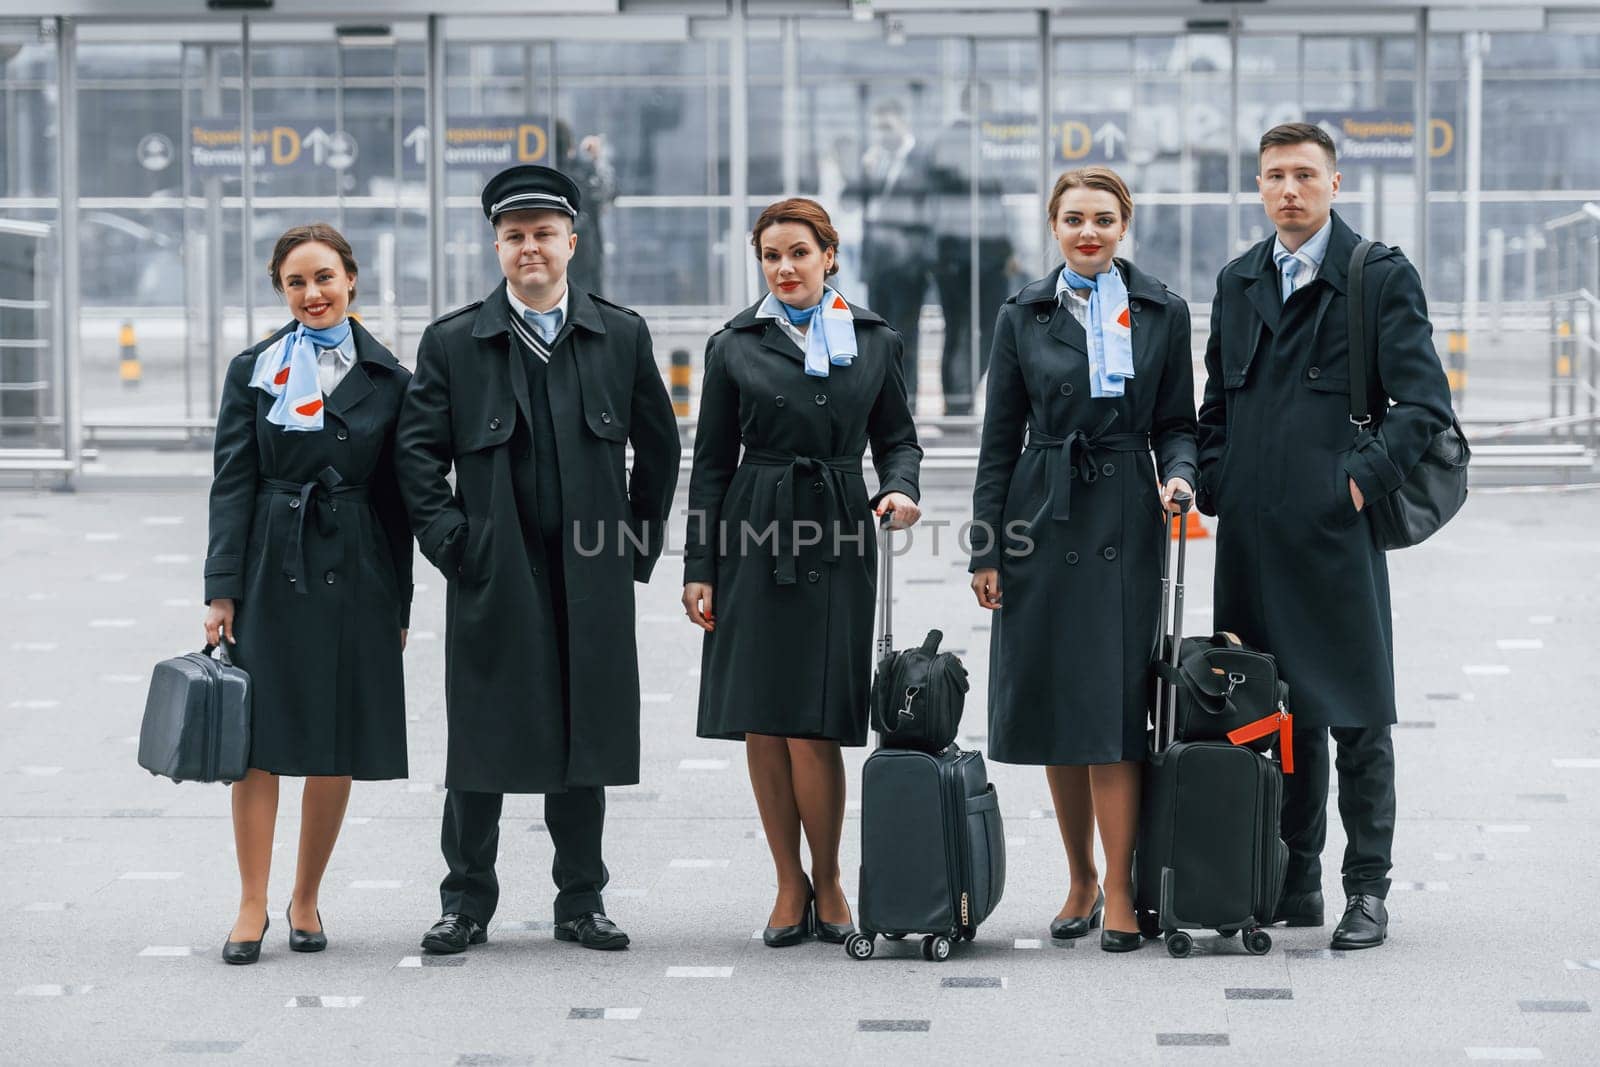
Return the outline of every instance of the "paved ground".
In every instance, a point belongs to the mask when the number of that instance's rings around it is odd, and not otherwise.
[[[278,921],[260,966],[230,969],[217,959],[237,894],[225,789],[155,780],[135,766],[134,741],[151,663],[199,643],[204,492],[0,493],[0,1060],[11,1062],[273,1061],[435,1063],[960,1063],[1052,1061],[1451,1062],[1482,1057],[1592,1063],[1599,1030],[1600,733],[1593,694],[1600,688],[1600,493],[1482,493],[1434,544],[1393,557],[1402,726],[1397,732],[1401,803],[1390,945],[1376,952],[1331,955],[1324,930],[1279,931],[1264,958],[1202,938],[1194,957],[1173,961],[1156,944],[1128,957],[1050,945],[1045,928],[1065,893],[1065,864],[1038,770],[993,766],[1008,831],[1009,879],[1004,901],[974,943],[938,965],[901,950],[854,964],[832,945],[770,951],[752,938],[771,906],[770,872],[738,746],[693,737],[698,641],[676,605],[679,569],[669,560],[639,599],[645,707],[643,783],[610,795],[608,909],[636,939],[628,953],[596,954],[550,940],[550,846],[536,797],[510,801],[504,821],[503,908],[488,945],[447,961],[420,960],[417,939],[437,913],[439,779],[443,767],[442,584],[424,568],[408,665],[412,781],[358,785],[321,902],[332,945],[323,956],[290,955]],[[985,684],[987,630],[965,587],[963,560],[922,540],[898,569],[900,641],[937,622]],[[298,790],[285,788],[273,906],[280,913],[292,875]],[[1191,623],[1205,627],[1211,542],[1196,543]],[[930,493],[929,515],[961,521],[966,495],[955,489]],[[982,744],[983,703],[970,701],[964,744]],[[847,871],[858,856],[853,808],[845,843]]]

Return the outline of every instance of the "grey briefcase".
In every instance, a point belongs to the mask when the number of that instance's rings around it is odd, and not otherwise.
[[[138,763],[152,773],[178,781],[233,782],[246,777],[251,729],[251,688],[248,673],[232,664],[225,648],[208,645],[202,650],[160,662],[153,671],[140,733]]]

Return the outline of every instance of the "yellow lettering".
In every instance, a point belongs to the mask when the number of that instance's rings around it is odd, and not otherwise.
[[[518,128],[518,157],[520,162],[529,163],[536,162],[544,158],[548,146],[546,133],[540,126],[532,124],[521,124]]]
[[[1453,148],[1454,136],[1453,125],[1446,120],[1434,118],[1429,121],[1430,139],[1429,153],[1431,158],[1440,158],[1449,154]]]
[[[1082,122],[1069,120],[1064,122],[1062,127],[1061,150],[1063,158],[1070,161],[1084,158],[1090,153],[1093,144],[1092,135],[1088,125]]]
[[[291,127],[277,126],[272,129],[271,156],[273,164],[279,166],[286,166],[295,162],[301,152],[301,140],[297,131]]]

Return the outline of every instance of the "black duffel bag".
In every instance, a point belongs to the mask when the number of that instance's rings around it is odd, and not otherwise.
[[[1219,633],[1206,637],[1183,638],[1179,646],[1176,666],[1171,665],[1169,649],[1155,665],[1156,685],[1167,685],[1171,699],[1168,713],[1174,716],[1173,739],[1180,742],[1223,741],[1274,716],[1287,716],[1288,686],[1279,676],[1274,656],[1247,647],[1232,633]],[[1275,728],[1248,739],[1235,742],[1263,753],[1274,744],[1278,732]]]
[[[1403,483],[1392,492],[1366,503],[1379,546],[1385,551],[1417,545],[1435,533],[1461,509],[1468,494],[1468,468],[1472,452],[1458,421],[1452,413],[1450,425],[1437,433]],[[1381,424],[1370,412],[1367,381],[1370,370],[1376,377],[1376,345],[1367,328],[1363,292],[1364,269],[1368,253],[1377,242],[1362,241],[1353,252],[1348,271],[1349,346],[1351,421],[1359,429],[1354,448],[1359,451],[1372,443]]]
[[[888,653],[879,663],[870,696],[873,728],[880,734],[880,742],[884,747],[916,749],[937,754],[955,741],[969,685],[966,668],[955,654],[938,650],[943,634],[934,628],[920,647]]]

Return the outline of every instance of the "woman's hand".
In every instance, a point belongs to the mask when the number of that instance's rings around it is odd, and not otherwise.
[[[713,608],[713,587],[710,583],[698,582],[685,583],[682,599],[686,614],[691,622],[708,632],[713,632],[715,627]]]
[[[231,598],[213,598],[208,607],[204,622],[207,643],[214,646],[222,644],[224,637],[228,644],[236,644],[234,629],[235,603]]]
[[[1181,494],[1188,495],[1192,500],[1193,490],[1189,483],[1183,478],[1174,477],[1170,479],[1161,490],[1161,504],[1168,512],[1175,513],[1181,512],[1181,507],[1174,502],[1174,498]]]
[[[892,491],[881,498],[874,509],[875,514],[881,517],[887,513],[891,514],[890,529],[906,529],[912,526],[920,519],[921,511],[917,504],[906,494]]]
[[[400,632],[400,646],[402,651],[404,651],[406,647],[409,630],[406,628],[402,628]]]
[[[982,568],[973,573],[971,584],[979,605],[987,610],[998,610],[1001,606],[1001,592],[998,568]]]

